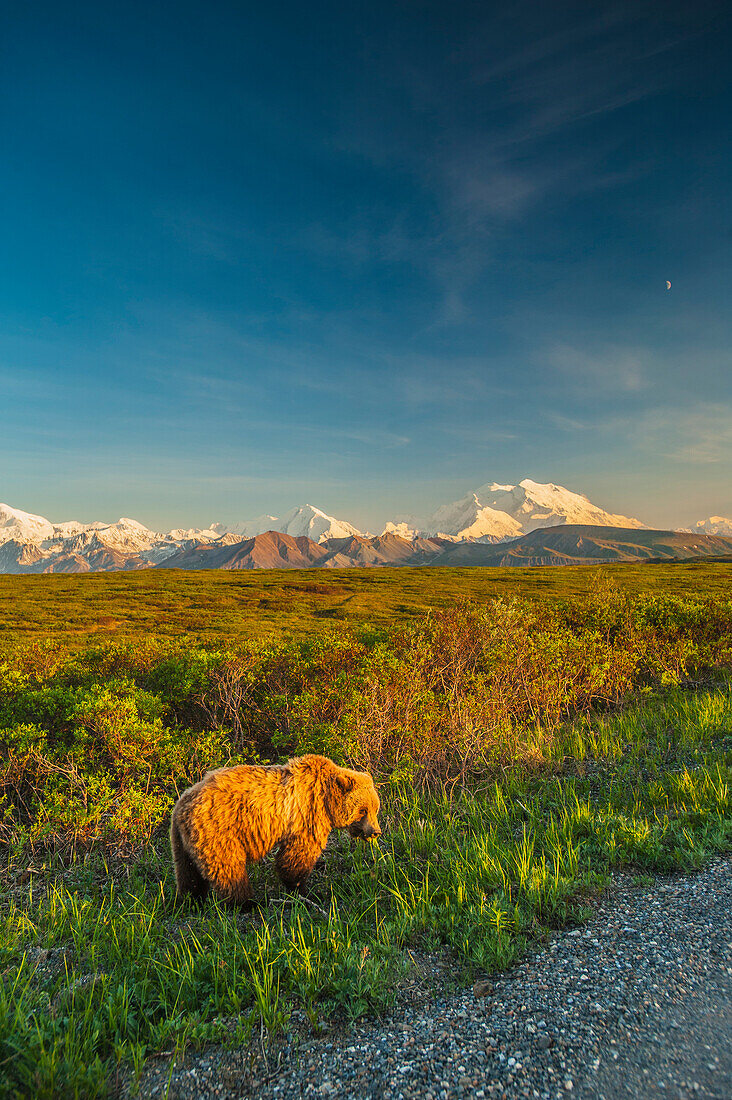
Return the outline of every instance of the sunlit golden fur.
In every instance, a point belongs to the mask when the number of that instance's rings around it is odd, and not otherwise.
[[[171,843],[178,893],[203,898],[212,889],[224,901],[249,907],[252,898],[246,864],[257,861],[278,845],[274,863],[284,886],[302,890],[333,828],[346,828],[352,836],[367,839],[381,835],[378,821],[379,799],[369,774],[342,768],[323,756],[307,755],[290,760],[285,766],[236,766],[207,773],[202,780],[184,792],[172,810]]]

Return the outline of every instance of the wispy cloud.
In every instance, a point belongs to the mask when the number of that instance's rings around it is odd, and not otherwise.
[[[655,358],[647,350],[611,346],[594,351],[571,345],[559,344],[546,351],[546,362],[556,371],[578,387],[595,390],[599,389],[627,393],[636,393],[645,389],[651,384],[650,367],[655,365]]]
[[[658,92],[677,76],[673,65],[648,64],[670,50],[679,42],[678,34],[660,28],[656,13],[639,4],[606,4],[602,11],[546,10],[549,17],[542,27],[529,17],[536,15],[533,4],[518,4],[512,11],[514,33],[520,24],[534,23],[534,37],[512,36],[521,44],[502,57],[487,62],[480,56],[479,39],[466,52],[472,86],[491,90],[504,107],[515,109],[501,136],[507,146],[540,140],[593,118],[613,113]],[[485,32],[495,31],[489,22]]]
[[[690,408],[661,408],[649,411],[639,418],[633,427],[632,434],[640,449],[653,451],[667,458],[683,464],[714,465],[732,462],[732,404],[700,403]]]
[[[626,456],[636,454],[640,469],[655,469],[660,461],[666,466],[673,464],[677,473],[679,467],[706,466],[710,467],[729,466],[732,462],[732,405],[728,402],[690,402],[687,406],[669,405],[644,408],[618,415],[597,416],[589,425],[596,437],[598,450],[608,444]],[[718,472],[714,470],[714,477],[718,479]]]
[[[320,441],[326,440],[337,443],[348,442],[360,444],[368,448],[393,449],[408,446],[411,442],[411,438],[406,435],[376,427],[357,429],[335,428],[319,426],[301,425],[288,425],[288,432],[293,431],[296,437],[301,436],[310,437],[311,442],[316,439]]]
[[[343,136],[343,148],[367,158],[376,170],[408,175],[432,202],[431,222],[415,226],[405,207],[391,226],[375,231],[354,226],[341,240],[343,253],[362,263],[408,262],[432,280],[439,299],[432,327],[463,323],[471,314],[471,291],[500,255],[504,235],[548,200],[565,203],[581,193],[624,185],[653,168],[651,156],[636,158],[632,166],[609,166],[618,143],[604,120],[664,90],[679,77],[672,50],[680,39],[672,18],[660,26],[657,13],[644,4],[614,3],[599,12],[573,5],[556,5],[543,11],[531,3],[521,3],[453,34],[452,49],[437,57],[395,43],[379,63],[411,105],[410,125],[402,112],[385,113],[377,97],[378,119],[363,111],[356,127],[350,115]],[[319,245],[338,251],[337,235],[322,231]],[[580,143],[577,127],[584,126]]]
[[[550,424],[557,428],[561,431],[569,433],[586,432],[593,426],[588,422],[553,411],[547,411],[544,415],[544,419]]]
[[[483,426],[475,427],[459,423],[441,424],[436,430],[438,434],[457,440],[463,446],[469,446],[476,449],[484,448],[493,449],[496,443],[516,440],[519,436],[521,430],[518,426],[512,430],[488,421]]]

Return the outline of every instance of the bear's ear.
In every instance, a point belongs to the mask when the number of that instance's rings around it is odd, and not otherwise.
[[[336,783],[344,795],[349,793],[355,788],[356,781],[352,776],[338,774],[335,778]]]

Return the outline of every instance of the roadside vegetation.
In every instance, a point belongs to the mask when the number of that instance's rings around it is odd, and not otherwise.
[[[583,594],[511,597],[494,592],[391,624],[321,624],[320,632],[274,638],[140,635],[76,647],[46,638],[7,647],[0,664],[0,832],[6,889],[0,913],[0,1095],[99,1097],[140,1071],[147,1056],[209,1041],[239,1042],[287,1028],[295,1007],[315,1026],[385,1010],[411,967],[410,950],[446,951],[463,977],[507,967],[550,928],[578,918],[613,868],[632,867],[642,873],[699,866],[711,853],[729,850],[732,746],[732,598],[728,592],[638,592],[605,570],[588,575]],[[250,917],[224,910],[211,900],[199,908],[176,902],[165,827],[176,795],[210,768],[229,763],[279,760],[311,750],[371,771],[380,785],[384,834],[378,846],[355,846],[343,835],[334,835],[306,902],[284,896],[266,860],[252,875],[261,909]]]

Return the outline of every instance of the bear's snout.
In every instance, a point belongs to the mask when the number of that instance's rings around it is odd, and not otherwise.
[[[381,836],[381,830],[378,824],[372,825],[366,818],[353,823],[347,827],[348,831],[352,838],[356,839],[369,840]]]

